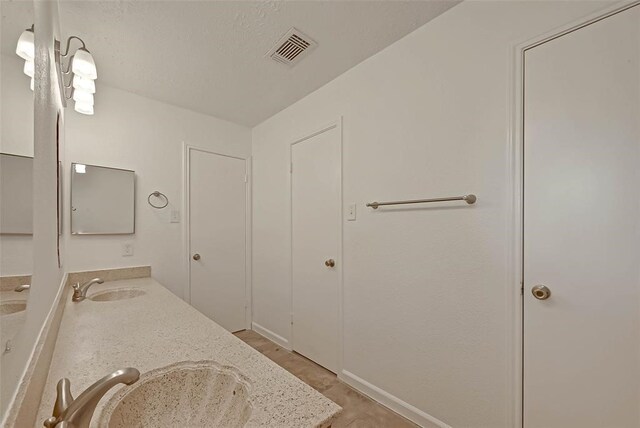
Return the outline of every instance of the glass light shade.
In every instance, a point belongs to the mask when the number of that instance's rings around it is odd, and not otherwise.
[[[94,109],[92,104],[86,103],[76,101],[75,104],[74,108],[76,112],[87,115],[93,115],[94,113]]]
[[[73,100],[77,103],[87,104],[93,106],[94,104],[94,98],[93,94],[90,93],[82,90],[74,89],[73,94]]]
[[[93,80],[97,78],[97,70],[92,55],[85,48],[79,48],[76,52],[73,58],[72,65],[72,69],[73,73],[82,77]]]
[[[35,54],[34,34],[32,30],[26,29],[21,35],[18,41],[16,50],[16,54],[22,58],[28,61],[33,61]]]
[[[77,90],[81,90],[92,94],[96,92],[94,80],[88,79],[83,77],[79,75],[74,75],[73,82],[73,88]]]
[[[32,77],[30,81],[30,88],[33,92],[35,86],[34,83],[34,78]]]
[[[35,69],[35,65],[33,60],[26,60],[25,63],[23,70],[26,75],[32,78],[34,77]]]

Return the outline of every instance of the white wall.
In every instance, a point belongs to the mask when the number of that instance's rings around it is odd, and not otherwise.
[[[510,52],[514,45],[585,15],[605,4],[592,2],[464,2],[253,129],[253,321],[289,341],[290,337],[290,314],[289,143],[342,115],[344,119],[344,204],[357,203],[357,221],[344,223],[344,370],[452,426],[483,427],[516,426],[513,417],[514,399],[512,294],[520,285],[509,283],[509,186],[509,112]],[[457,203],[374,211],[363,204],[375,200],[393,200],[458,195],[475,192],[479,199],[475,206]]]
[[[183,174],[182,141],[229,155],[249,157],[251,149],[251,132],[249,128],[159,102],[101,84],[98,78],[95,111],[95,116],[86,116],[76,113],[71,105],[67,110],[66,126],[67,140],[65,175],[64,227],[67,244],[67,272],[144,265],[151,265],[153,276],[177,295],[181,297],[187,274],[183,246]],[[136,174],[136,235],[93,236],[81,235],[69,235],[70,164],[76,162],[135,170]],[[156,189],[169,197],[170,205],[162,210],[152,209],[147,202],[147,196]],[[122,257],[122,244],[126,242],[134,242],[134,256]],[[170,214],[173,209],[181,211],[181,223],[170,223]]]
[[[29,88],[30,80],[23,72],[24,61],[16,55],[11,56],[1,55],[0,60],[0,152],[25,156],[33,156],[33,134],[34,112],[33,93]],[[33,266],[32,245],[32,237],[28,235],[0,235],[0,276],[24,275],[31,274]]]

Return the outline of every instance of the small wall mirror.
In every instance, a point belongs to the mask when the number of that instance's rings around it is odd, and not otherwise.
[[[135,171],[75,163],[71,163],[71,234],[83,234],[94,235],[101,234],[135,234]]]

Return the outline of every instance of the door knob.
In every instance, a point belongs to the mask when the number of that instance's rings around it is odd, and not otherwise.
[[[551,294],[551,292],[549,288],[543,285],[537,285],[533,287],[532,288],[532,293],[535,298],[539,300],[545,300],[549,298]]]
[[[201,256],[197,253],[195,254],[194,254],[192,258],[194,258],[192,259],[196,261],[200,260]]]
[[[335,265],[335,261],[333,259],[329,259],[325,261],[325,265],[328,267],[334,267]]]

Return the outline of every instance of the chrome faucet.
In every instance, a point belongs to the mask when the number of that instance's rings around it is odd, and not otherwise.
[[[141,372],[134,368],[120,369],[104,377],[92,385],[83,392],[75,399],[71,395],[69,379],[65,378],[61,379],[57,385],[57,397],[54,405],[53,416],[44,421],[44,426],[48,428],[72,428],[88,428],[97,405],[100,400],[111,388],[120,383],[130,385],[138,381]]]
[[[100,278],[94,278],[81,286],[79,282],[72,285],[73,290],[74,290],[72,298],[72,302],[79,302],[85,300],[87,292],[90,286],[96,283],[101,284],[105,281]]]
[[[16,292],[22,292],[30,289],[30,284],[25,284],[17,286],[14,290]]]

